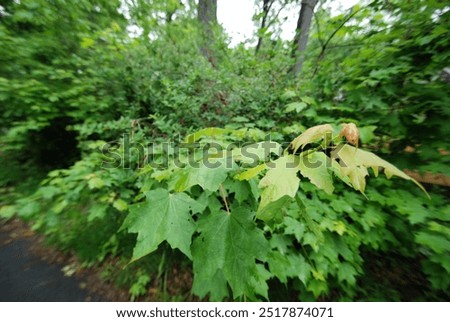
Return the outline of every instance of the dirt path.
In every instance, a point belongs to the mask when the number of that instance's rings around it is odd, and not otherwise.
[[[0,220],[0,301],[102,301],[125,302],[130,301],[130,295],[127,287],[118,287],[112,278],[106,280],[102,277],[105,268],[122,269],[123,265],[118,262],[118,258],[110,258],[99,264],[88,268],[83,266],[75,254],[64,253],[46,243],[43,236],[35,232],[22,220],[16,218],[8,221]],[[173,296],[188,293],[192,282],[191,272],[187,271],[181,271],[174,267],[168,279],[168,295]],[[158,279],[149,286],[148,295],[135,299],[139,301],[152,301],[164,299],[158,296]],[[194,297],[190,296],[189,300],[198,300]]]
[[[74,275],[69,277],[64,274],[62,269],[67,263],[67,258],[53,250],[47,250],[42,245],[42,238],[33,233],[21,221],[16,220],[6,223],[0,223],[0,301],[81,301],[102,301],[101,297],[94,294],[86,289],[88,283],[86,278]]]
[[[1,232],[0,235],[0,268],[0,301],[80,301],[93,300],[80,286],[80,281],[75,277],[66,277],[61,270],[62,266],[55,264],[49,264],[36,256],[30,253],[31,242],[26,240],[16,240],[5,244],[4,242],[8,240],[8,234]]]

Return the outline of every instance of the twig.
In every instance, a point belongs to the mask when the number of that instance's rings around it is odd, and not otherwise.
[[[313,75],[316,75],[319,66],[319,62],[323,57],[327,48],[328,45],[333,38],[342,27],[351,19],[358,13],[363,10],[367,8],[365,7],[361,7],[361,8],[355,11],[346,17],[341,23],[331,34],[325,42],[322,47],[319,56],[318,55],[316,66]],[[370,5],[371,4],[367,5],[370,6]]]

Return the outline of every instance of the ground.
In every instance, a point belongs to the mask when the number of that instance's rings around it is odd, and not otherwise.
[[[0,229],[0,301],[129,301],[129,296],[126,290],[119,289],[101,279],[99,270],[82,268],[77,263],[77,259],[73,256],[66,255],[45,244],[42,237],[32,231],[21,220],[15,219],[1,224]]]

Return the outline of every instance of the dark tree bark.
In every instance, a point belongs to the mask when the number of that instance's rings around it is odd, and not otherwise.
[[[293,55],[295,59],[295,63],[292,70],[295,77],[299,75],[302,69],[303,64],[305,57],[304,53],[307,45],[311,23],[314,11],[314,9],[318,2],[318,0],[302,0],[301,7],[297,24],[296,35],[294,39],[295,48],[293,52]]]
[[[217,0],[199,0],[198,5],[198,20],[201,26],[204,39],[203,43],[200,50],[203,56],[215,67],[216,60],[213,54],[212,50],[210,46],[214,41],[214,32],[213,28],[217,23]]]
[[[265,27],[266,29],[268,15],[271,8],[274,2],[274,0],[263,0],[263,14],[260,27],[260,30],[263,30]],[[262,45],[264,35],[260,34],[259,36],[257,45],[255,51],[256,55],[258,53]]]

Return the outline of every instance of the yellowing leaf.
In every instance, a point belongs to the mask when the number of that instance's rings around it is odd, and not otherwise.
[[[91,39],[92,38],[83,37],[81,43],[81,47],[84,48],[88,48],[92,47],[95,43],[95,40]]]
[[[294,153],[300,148],[302,148],[307,144],[318,141],[319,140],[325,138],[328,133],[332,133],[333,132],[333,128],[329,124],[326,124],[317,126],[308,129],[292,141],[290,145],[293,149]]]
[[[264,170],[267,169],[267,165],[265,164],[266,163],[262,164],[247,170],[238,174],[234,176],[234,179],[239,180],[249,180],[257,175]]]
[[[355,189],[364,192],[365,186],[365,178],[368,174],[367,168],[371,167],[374,171],[375,174],[378,174],[379,168],[382,167],[387,178],[390,178],[395,175],[406,180],[411,180],[417,185],[428,195],[422,185],[397,168],[393,165],[370,152],[362,150],[346,144],[344,144],[337,147],[332,153],[332,158],[340,160],[341,169],[342,173],[349,177],[351,182]]]
[[[275,215],[275,211],[268,213],[263,209],[269,205],[269,204],[276,201],[284,196],[288,196],[292,198],[296,195],[300,181],[297,176],[299,160],[297,156],[291,155],[287,155],[278,159],[272,163],[272,167],[260,181],[259,187],[264,189],[261,196],[261,201],[259,207],[257,217],[264,213],[265,220],[271,220]]]
[[[338,234],[342,236],[345,233],[346,229],[345,223],[341,221],[338,221],[334,223],[333,230],[338,233]]]
[[[152,172],[154,170],[152,166],[150,165],[146,165],[146,166],[139,170],[140,171],[136,174],[139,176],[147,174],[150,172]]]
[[[309,153],[308,152],[300,154],[300,160],[299,167],[300,171],[303,176],[308,178],[312,183],[329,194],[333,193],[334,188],[331,175],[328,170],[328,165],[331,165],[331,160],[325,154],[321,152],[317,152]]]
[[[114,201],[113,206],[113,207],[122,212],[126,210],[128,208],[128,204],[122,199],[118,199]]]
[[[174,169],[170,168],[169,169],[157,171],[154,171],[151,176],[151,177],[155,179],[159,182],[164,181],[162,180],[167,180],[172,174]]]
[[[355,189],[363,193],[364,193],[366,184],[365,177],[369,175],[368,170],[364,167],[350,166],[346,168],[343,168],[342,173],[346,175],[347,175],[350,180],[350,182]]]
[[[9,219],[13,217],[15,215],[16,211],[16,207],[11,205],[6,205],[1,207],[0,208],[0,218]]]

